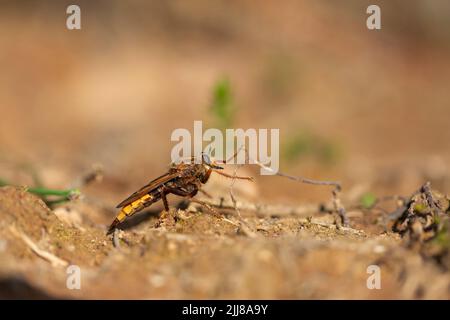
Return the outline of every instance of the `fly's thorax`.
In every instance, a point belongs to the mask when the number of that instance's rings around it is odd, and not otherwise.
[[[205,164],[198,164],[192,163],[190,164],[183,164],[183,167],[178,167],[179,177],[178,182],[179,184],[182,180],[184,183],[191,183],[195,181],[199,181],[202,183],[206,183],[209,177],[211,170],[210,166],[209,166]]]

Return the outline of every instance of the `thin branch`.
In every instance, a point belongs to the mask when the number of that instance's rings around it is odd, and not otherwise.
[[[335,181],[316,180],[302,177],[289,175],[275,170],[263,164],[255,159],[250,159],[247,150],[244,148],[246,155],[246,159],[249,163],[253,163],[266,170],[272,172],[276,175],[287,178],[296,182],[314,185],[319,185],[336,186],[332,192],[332,200],[335,212],[337,212],[341,219],[342,224],[345,226],[349,226],[349,221],[344,206],[343,206],[339,196],[342,188],[340,183]],[[242,150],[243,146],[241,146],[237,153],[238,153]]]
[[[231,200],[232,201],[234,210],[237,212],[240,226],[240,228],[244,234],[254,239],[257,235],[250,227],[245,221],[242,217],[241,213],[237,205],[237,202],[233,192],[233,187],[237,177],[237,171],[241,165],[237,165],[235,168],[231,183],[229,188],[229,192]],[[232,156],[235,157],[239,153],[241,149],[240,149]],[[228,158],[227,161],[231,161]]]
[[[350,227],[339,227],[333,224],[311,220],[309,217],[313,214],[318,212],[318,208],[316,205],[306,206],[300,206],[272,205],[243,202],[236,201],[235,204],[230,201],[226,201],[222,198],[218,199],[202,199],[202,203],[206,203],[212,207],[219,209],[236,211],[236,208],[241,211],[252,212],[259,216],[284,217],[294,216],[303,217],[304,220],[298,220],[302,223],[310,223],[310,224],[333,229],[339,228],[341,230],[359,234],[362,233],[361,231]],[[190,210],[188,206],[188,211]]]
[[[242,211],[255,213],[258,216],[272,216],[276,217],[293,216],[301,216],[305,217],[313,214],[319,212],[319,207],[316,205],[290,206],[284,205],[274,205],[245,202],[237,201],[235,198],[235,202],[231,201],[227,201],[223,198],[218,199],[202,199],[202,203],[203,202],[209,205],[218,209],[231,210],[238,212]],[[333,210],[330,206],[329,210]]]

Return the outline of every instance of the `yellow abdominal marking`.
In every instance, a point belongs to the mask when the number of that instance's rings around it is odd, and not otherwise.
[[[116,216],[120,223],[121,222],[128,216],[132,215],[137,211],[141,210],[146,202],[153,199],[153,196],[147,194],[134,201],[121,209],[120,213]]]

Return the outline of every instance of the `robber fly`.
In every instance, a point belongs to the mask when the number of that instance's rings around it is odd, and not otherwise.
[[[150,182],[117,205],[121,210],[118,214],[108,230],[108,234],[114,231],[115,228],[128,217],[133,215],[156,202],[162,199],[166,211],[170,211],[167,199],[167,194],[172,194],[183,197],[190,198],[194,197],[201,189],[202,185],[207,182],[212,172],[215,172],[226,177],[253,181],[253,177],[247,177],[233,176],[220,171],[224,168],[219,166],[217,162],[210,158],[206,153],[202,153],[202,161],[198,164],[194,162],[194,158],[191,158],[191,163],[184,163],[176,164],[172,163],[167,173]],[[220,163],[228,162],[225,160]],[[199,200],[195,201],[202,204]]]

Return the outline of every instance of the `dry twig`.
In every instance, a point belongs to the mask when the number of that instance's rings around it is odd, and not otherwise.
[[[250,159],[247,151],[242,145],[237,151],[236,155],[243,149],[245,150],[247,163],[253,163],[266,170],[274,173],[275,175],[287,178],[294,181],[301,183],[315,185],[320,185],[333,186],[335,187],[332,193],[333,198],[332,199],[334,211],[337,212],[341,219],[341,221],[344,226],[348,226],[349,224],[348,218],[346,214],[346,211],[340,199],[339,194],[342,189],[340,183],[335,181],[330,181],[318,180],[310,179],[298,176],[294,176],[283,173],[279,171],[274,171],[272,168],[268,167],[255,159]],[[230,190],[230,194],[234,204],[235,202],[233,195]]]
[[[37,255],[42,258],[48,261],[55,267],[64,267],[68,266],[68,262],[60,258],[49,252],[43,250],[38,247],[28,236],[23,233],[19,231],[13,226],[12,227],[11,225],[10,230],[14,235],[23,240],[26,245]]]

